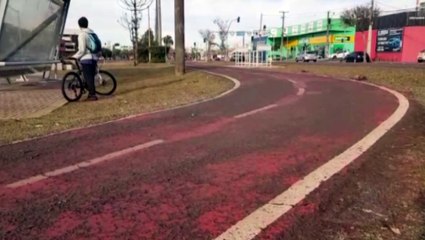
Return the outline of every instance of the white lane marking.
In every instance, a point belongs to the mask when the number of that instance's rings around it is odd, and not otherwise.
[[[305,88],[299,88],[297,94],[297,96],[303,96],[305,93]]]
[[[287,79],[287,81],[291,82],[294,86],[294,87],[298,89],[297,96],[302,96],[304,95],[306,91],[305,87],[303,83],[299,83],[296,81],[291,79]]]
[[[51,171],[47,172],[43,174],[27,178],[10,184],[6,185],[7,188],[18,188],[26,185],[33,184],[51,177],[55,177],[75,171],[79,169],[84,168],[105,162],[110,161],[122,156],[158,145],[164,143],[164,140],[156,140],[142,144],[122,150],[105,155],[101,157],[96,158],[69,166]]]
[[[55,133],[48,134],[40,137],[29,138],[27,139],[15,141],[10,144],[6,144],[2,145],[0,143],[0,147],[6,145],[11,145],[29,141],[43,139],[48,137],[62,134],[79,130],[83,129],[87,129],[107,124],[112,123],[118,122],[134,118],[156,114],[185,108],[204,103],[212,101],[223,97],[237,90],[241,85],[240,81],[236,79],[226,75],[207,71],[202,71],[204,72],[213,75],[225,78],[233,82],[234,84],[233,88],[215,97],[210,98],[191,103],[184,105],[166,109],[160,110],[144,113],[132,115],[118,119],[100,123],[91,125],[84,127],[79,127],[66,130]]]
[[[237,223],[217,238],[217,240],[232,240],[230,239],[245,240],[252,239],[260,233],[264,229],[286,213],[313,191],[321,185],[321,183],[329,179],[351,163],[371,147],[392,128],[404,117],[409,107],[409,101],[401,94],[393,90],[368,83],[366,84],[374,86],[393,94],[398,99],[399,105],[396,111],[386,120],[361,140],[345,151],[309,174],[301,180],[297,182],[284,192]]]
[[[267,106],[251,111],[246,113],[240,114],[234,117],[235,118],[237,119],[242,118],[256,114],[260,112],[261,112],[274,108],[278,106],[278,104],[272,104]],[[295,81],[291,79],[287,79],[287,81],[291,82],[294,86],[294,87],[298,89],[297,96],[302,96],[304,95],[306,90],[302,87]]]
[[[238,119],[243,118],[248,116],[253,115],[257,113],[261,112],[274,108],[278,106],[277,104],[273,104],[266,106],[252,111],[237,115],[238,116],[234,116],[234,118]]]

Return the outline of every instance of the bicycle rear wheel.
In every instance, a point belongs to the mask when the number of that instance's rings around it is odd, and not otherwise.
[[[106,71],[102,70],[101,69],[97,75],[96,73],[95,79],[96,93],[100,95],[110,95],[114,93],[117,87],[117,83],[115,77],[110,73]]]
[[[83,95],[84,87],[82,81],[80,77],[77,73],[73,72],[69,72],[63,77],[62,84],[62,93],[65,98],[66,99],[70,102],[78,101],[81,97]]]

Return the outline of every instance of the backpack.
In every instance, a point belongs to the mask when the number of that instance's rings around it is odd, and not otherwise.
[[[88,33],[88,38],[89,40],[87,44],[87,49],[93,54],[97,54],[101,52],[102,50],[102,44],[97,34],[93,33]]]

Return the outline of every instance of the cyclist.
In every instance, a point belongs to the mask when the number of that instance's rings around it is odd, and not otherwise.
[[[99,40],[96,35],[92,30],[88,28],[89,23],[87,17],[82,17],[78,20],[78,24],[80,28],[80,32],[78,38],[78,52],[71,58],[77,59],[81,64],[84,77],[87,83],[87,86],[89,93],[87,100],[90,101],[94,101],[98,100],[97,95],[96,97],[95,80],[96,70],[97,68],[98,54],[101,49],[101,45]]]

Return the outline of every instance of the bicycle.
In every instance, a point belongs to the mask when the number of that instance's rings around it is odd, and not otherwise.
[[[64,97],[67,101],[72,102],[78,101],[81,99],[82,95],[88,92],[87,83],[84,77],[82,72],[81,67],[77,59],[66,59],[69,61],[74,61],[77,68],[77,70],[66,73],[62,80],[62,93]],[[105,96],[112,95],[115,91],[117,87],[117,83],[115,78],[110,72],[100,69],[98,65],[97,68],[95,78],[96,94]],[[67,60],[61,60],[62,63],[67,63]]]

